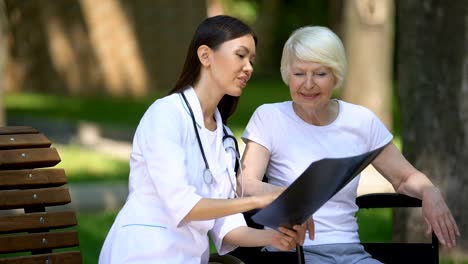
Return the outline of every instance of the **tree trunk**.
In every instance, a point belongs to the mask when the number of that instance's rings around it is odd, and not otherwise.
[[[27,1],[5,0],[8,5],[8,22],[11,41],[7,70],[8,90],[25,90],[43,92],[94,95],[108,95],[142,97],[155,92],[164,92],[170,90],[179,76],[189,43],[197,25],[206,17],[206,0],[153,1],[89,0],[79,0],[57,1],[53,0]]]
[[[7,23],[6,8],[4,0],[0,0],[0,126],[4,126],[6,123],[5,117],[4,102],[4,97],[5,71],[7,43]]]
[[[383,122],[390,130],[392,126],[392,79],[394,28],[394,0],[350,0],[344,2],[344,42],[347,52],[349,63],[349,69],[344,89],[342,94],[344,100],[365,106],[371,109]]]
[[[439,1],[435,0],[423,0],[419,1],[398,1],[398,20],[399,26],[398,73],[401,120],[401,128],[403,143],[403,153],[413,165],[428,175],[433,182],[440,188],[459,226],[462,235],[458,240],[458,246],[454,253],[468,250],[468,213],[467,208],[468,194],[466,190],[468,186],[468,121],[468,17],[466,0]],[[415,219],[422,217],[420,212],[395,212],[394,233],[402,240],[410,240],[422,238],[425,225],[415,225]]]
[[[259,4],[260,6],[254,27],[259,39],[257,50],[256,67],[255,75],[260,75],[265,76],[276,75],[279,71],[278,67],[279,63],[274,60],[279,57],[273,53],[277,51],[274,49],[275,33],[275,29],[278,25],[278,13],[280,10],[281,4],[279,0],[261,0]]]

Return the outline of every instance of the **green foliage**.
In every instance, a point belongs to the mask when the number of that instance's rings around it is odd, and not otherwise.
[[[242,20],[251,25],[254,24],[257,18],[258,9],[259,3],[254,0],[222,0],[222,3],[227,15],[233,16],[238,18]]]
[[[84,121],[94,122],[106,125],[116,125],[130,127],[136,127],[140,118],[148,107],[153,102],[154,97],[149,96],[141,100],[123,99],[104,97],[81,97],[65,96],[27,92],[6,94],[5,100],[6,112],[7,116],[21,116],[44,117],[61,120]]]
[[[388,208],[384,208],[380,209],[360,209],[356,215],[358,220],[359,232],[360,240],[363,242],[390,242],[392,239],[392,209]]]
[[[116,212],[100,212],[98,213],[78,213],[77,217],[78,223],[78,231],[80,243],[80,251],[82,252],[83,260],[83,264],[93,264],[98,263],[99,254],[103,244],[106,236],[111,227],[114,220],[117,214]]]
[[[110,181],[127,181],[129,173],[129,163],[128,159],[121,159],[112,157],[108,154],[102,153],[76,145],[62,145],[56,146],[62,161],[55,167],[64,168],[67,176],[68,182],[72,183],[83,182]]]
[[[288,87],[283,84],[281,80],[275,80],[261,81],[251,80],[244,90],[239,102],[237,109],[233,116],[229,120],[228,124],[232,130],[243,130],[247,124],[251,116],[257,107],[263,104],[268,103],[280,102],[283,101],[290,100],[290,95]]]

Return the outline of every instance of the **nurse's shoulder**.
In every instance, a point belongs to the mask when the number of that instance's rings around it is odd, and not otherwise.
[[[180,119],[183,113],[183,108],[181,103],[180,94],[176,93],[158,99],[151,104],[146,111],[141,119],[140,126],[142,122],[149,122],[147,121],[154,122],[173,123]]]
[[[172,134],[174,136],[185,130],[185,125],[181,121],[184,117],[184,109],[181,103],[180,95],[176,93],[158,99],[150,105],[142,117],[136,130],[135,136],[143,134],[147,134],[148,136]]]

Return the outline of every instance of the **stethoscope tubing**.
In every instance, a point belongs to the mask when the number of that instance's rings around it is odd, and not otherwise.
[[[195,119],[195,116],[191,107],[186,97],[182,91],[181,95],[189,111],[192,121],[197,140],[205,165],[205,171],[203,176],[205,183],[209,184],[212,180],[212,174],[206,156],[200,137]],[[234,143],[235,149],[234,149],[236,157],[235,173],[240,167],[239,160],[240,158],[238,143],[235,137],[231,135],[227,132],[225,127],[223,125],[223,129],[224,135],[221,142],[223,142],[227,139],[232,139]],[[210,179],[211,180],[207,180],[206,177],[210,177]],[[205,175],[210,174],[210,176]],[[234,192],[235,194],[235,189]]]
[[[185,103],[187,106],[190,113],[194,129],[199,147],[204,161],[206,170],[210,170],[209,164],[208,164],[207,160],[202,143],[200,137],[195,120],[195,117],[192,109],[190,105],[183,92],[181,94]]]

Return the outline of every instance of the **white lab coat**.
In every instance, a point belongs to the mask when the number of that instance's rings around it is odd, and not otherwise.
[[[216,149],[209,147],[206,141],[206,130],[199,100],[192,87],[184,92],[193,110],[208,163],[214,176],[213,184],[205,184],[203,177],[205,167],[188,109],[180,94],[174,94],[155,101],[142,118],[135,134],[130,161],[129,195],[124,206],[118,215],[104,243],[99,260],[99,264],[134,263],[208,263],[209,243],[207,236],[208,230],[219,253],[224,254],[236,248],[222,243],[224,236],[235,228],[246,225],[242,213],[214,220],[185,222],[182,220],[202,197],[211,198],[226,198],[234,196],[235,183],[234,164],[234,152],[226,151],[222,141],[223,129],[220,113],[216,111],[217,128],[216,133]],[[232,140],[225,140],[224,145],[233,144]]]

